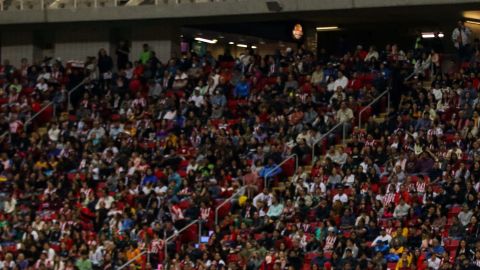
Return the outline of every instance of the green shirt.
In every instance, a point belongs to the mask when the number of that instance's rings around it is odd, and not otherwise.
[[[142,51],[140,55],[140,62],[145,65],[150,60],[151,56],[151,52],[149,51]]]
[[[81,258],[76,261],[75,266],[79,268],[79,270],[92,270],[92,264],[90,260],[88,259],[81,259]]]

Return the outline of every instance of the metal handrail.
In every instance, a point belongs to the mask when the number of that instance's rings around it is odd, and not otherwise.
[[[55,113],[55,101],[51,101],[43,107],[35,114],[25,121],[24,125],[25,127],[30,123],[43,112],[48,108],[48,107],[53,106],[54,110],[54,115]],[[67,109],[70,103],[70,95],[74,92],[78,90],[85,82],[85,80],[82,80],[82,81],[68,92],[68,100]]]
[[[199,236],[198,234],[200,244],[201,236],[202,224],[202,220],[200,219],[198,219],[190,223],[181,229],[177,231],[172,235],[164,240],[164,244],[165,254],[164,260],[166,261],[168,256],[168,244],[169,242],[177,237],[183,232],[189,228],[197,223],[199,224]]]
[[[313,143],[312,148],[312,155],[311,159],[312,161],[312,165],[314,165],[315,159],[314,160],[315,155],[315,151],[316,145],[322,141],[325,137],[337,130],[340,126],[341,124],[342,126],[344,122],[339,122],[328,131],[321,136],[317,141]],[[345,125],[343,129],[344,130],[343,134],[345,137]]]
[[[4,138],[5,137],[9,134],[9,131],[5,131],[4,133],[0,135],[0,143]]]
[[[144,255],[147,251],[145,250],[143,251],[128,261],[124,264],[117,268],[116,270],[121,270],[128,266],[133,262],[135,261],[140,257]]]
[[[30,123],[37,117],[42,113],[48,108],[53,105],[54,105],[54,101],[52,101],[50,102],[43,107],[36,113],[28,119],[25,121],[24,125],[25,127]]]
[[[280,163],[277,165],[275,167],[265,174],[264,179],[264,187],[267,188],[268,186],[268,178],[273,172],[274,171],[279,168],[288,161],[293,158],[295,158],[296,162],[294,173],[295,175],[298,168],[298,156],[297,154],[293,154],[289,156]]]
[[[241,186],[233,195],[232,194],[229,198],[225,200],[219,205],[215,208],[215,225],[218,225],[218,212],[220,208],[224,206],[224,205],[232,200],[233,200],[233,198],[240,195],[240,194],[245,192],[246,188],[245,186]]]
[[[379,100],[385,95],[387,94],[388,95],[387,108],[387,113],[391,112],[390,111],[390,88],[388,88],[373,100],[359,112],[359,122],[358,127],[361,128],[362,118],[361,116],[364,111],[374,104]]]
[[[56,107],[55,106],[55,101],[51,101],[44,106],[37,112],[32,116],[24,122],[24,128],[26,129],[27,126],[36,118],[48,108],[48,107],[53,106],[54,112],[53,112],[55,116]],[[68,111],[68,106],[70,106],[70,94],[78,90],[84,84],[86,80],[82,80],[79,84],[72,88],[68,93],[68,100],[67,109]],[[0,135],[0,141],[4,139],[3,138],[9,134],[9,131],[5,131],[4,133]]]

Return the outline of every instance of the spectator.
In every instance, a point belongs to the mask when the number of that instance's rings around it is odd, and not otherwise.
[[[452,39],[454,46],[457,50],[458,56],[460,61],[463,61],[468,60],[471,38],[471,30],[467,27],[466,27],[464,22],[462,21],[458,21],[457,23],[457,27],[453,30],[452,35]]]
[[[142,65],[146,65],[152,56],[152,53],[149,45],[147,44],[143,44],[142,48],[142,52],[140,54],[139,60]]]
[[[250,85],[245,76],[244,75],[241,79],[241,81],[235,86],[234,95],[237,98],[245,98],[249,95],[250,91]]]
[[[410,209],[410,205],[406,204],[403,198],[401,198],[399,203],[395,208],[395,212],[394,210],[393,216],[396,218],[403,218],[407,216]]]
[[[468,205],[464,204],[461,211],[458,215],[458,218],[461,224],[465,227],[469,224],[471,219],[473,215],[473,213],[468,207]]]

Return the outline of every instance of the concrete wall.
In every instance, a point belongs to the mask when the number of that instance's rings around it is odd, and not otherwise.
[[[143,44],[147,43],[156,54],[157,57],[160,61],[165,62],[171,58],[172,54],[176,52],[176,49],[179,45],[180,38],[179,35],[179,29],[172,26],[163,25],[162,23],[157,25],[149,26],[143,26],[131,32],[131,38],[132,42],[131,47],[131,60],[138,60],[142,50]]]
[[[20,11],[15,9],[1,12],[0,20],[0,24],[37,23],[83,21],[101,21],[168,18],[180,18],[203,17],[237,15],[268,14],[273,14],[268,9],[265,1],[257,0],[233,0],[229,1],[202,3],[191,3],[188,1],[182,1],[178,5],[174,1],[170,1],[166,4],[162,0],[158,6],[152,5],[146,5],[131,7],[104,7],[71,9],[73,8],[38,10],[26,10]],[[479,0],[387,0],[277,0],[283,8],[281,13],[302,12],[302,11],[356,9],[382,7],[390,7],[413,6],[477,3]]]
[[[26,58],[31,62],[37,62],[47,57],[60,57],[63,61],[74,60],[84,61],[87,56],[97,56],[98,52],[101,48],[105,49],[116,61],[115,51],[117,47],[116,42],[121,39],[131,42],[131,51],[130,58],[132,61],[138,59],[144,43],[148,43],[156,53],[158,58],[162,61],[168,61],[178,46],[177,40],[172,33],[180,31],[168,26],[160,27],[153,27],[146,26],[137,28],[133,31],[126,26],[123,36],[118,34],[118,29],[115,30],[107,26],[98,23],[87,25],[75,25],[70,27],[42,28],[20,31],[1,31],[0,40],[0,60],[8,59],[13,65],[18,66],[22,58]],[[47,36],[46,31],[49,31]]]
[[[93,28],[75,28],[71,30],[59,30],[55,32],[54,56],[62,58],[64,60],[85,60],[86,56],[97,56],[99,49],[104,48],[108,53],[110,50],[110,46],[111,46],[109,38],[110,37],[108,29],[103,29],[97,27]]]
[[[32,32],[19,32],[2,32],[0,39],[1,39],[0,46],[0,56],[1,60],[9,60],[11,64],[15,66],[20,66],[21,58],[26,58],[30,61],[32,61],[34,55],[33,36]]]

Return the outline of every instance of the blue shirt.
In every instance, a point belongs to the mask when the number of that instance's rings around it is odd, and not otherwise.
[[[240,82],[236,85],[235,89],[234,94],[235,97],[239,97],[243,98],[248,96],[249,94],[250,89],[250,85],[246,82]]]
[[[262,169],[259,173],[260,177],[273,177],[281,173],[282,171],[283,170],[279,167],[276,168],[277,165],[276,164],[270,165],[272,166],[267,165],[263,168]]]
[[[157,180],[158,180],[156,176],[154,175],[149,175],[145,176],[142,182],[142,186],[144,185],[148,185],[149,183],[156,184]]]

